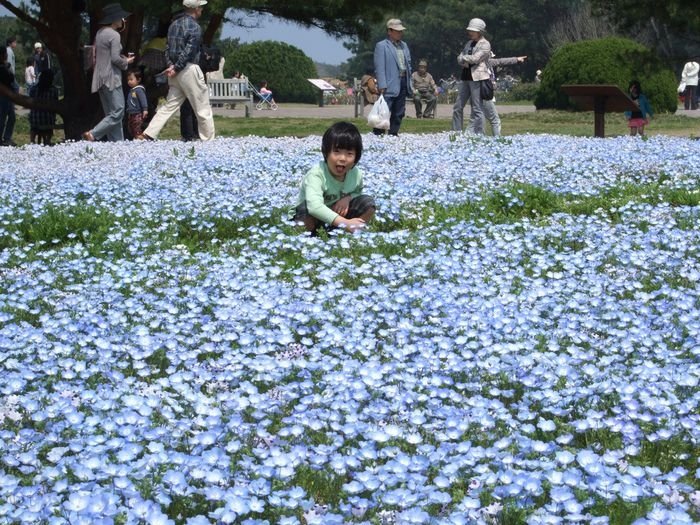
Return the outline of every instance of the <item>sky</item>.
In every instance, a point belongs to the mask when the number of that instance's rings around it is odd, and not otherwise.
[[[342,41],[328,35],[318,28],[308,28],[266,15],[259,17],[249,17],[246,21],[247,26],[257,23],[259,27],[251,30],[228,24],[223,29],[222,34],[223,38],[239,38],[242,43],[246,43],[261,40],[272,40],[281,41],[300,49],[315,62],[333,65],[338,65],[347,60],[353,55],[344,47]]]
[[[342,41],[328,35],[320,29],[303,27],[297,24],[290,23],[267,15],[258,17],[250,17],[246,19],[247,26],[257,24],[258,28],[246,29],[230,24],[225,25],[222,32],[223,37],[239,38],[244,43],[261,40],[272,40],[281,41],[300,49],[315,62],[333,65],[338,65],[347,60],[351,57],[351,53],[343,47]],[[0,16],[6,16],[11,14],[4,8],[0,7]]]

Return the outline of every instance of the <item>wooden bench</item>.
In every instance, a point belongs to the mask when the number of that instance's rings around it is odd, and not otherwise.
[[[250,117],[253,105],[253,92],[249,85],[247,80],[233,79],[213,79],[206,82],[209,88],[210,104],[226,104],[245,103],[245,116]]]

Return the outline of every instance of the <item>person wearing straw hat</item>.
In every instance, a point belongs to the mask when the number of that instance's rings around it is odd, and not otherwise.
[[[384,97],[390,110],[390,122],[389,135],[398,135],[401,123],[405,113],[406,98],[412,95],[412,83],[411,58],[408,46],[402,39],[405,28],[400,19],[391,19],[387,21],[387,38],[377,43],[374,52],[374,64],[378,90]],[[373,132],[378,135],[384,134],[384,130],[374,129]]]
[[[119,32],[124,30],[127,18],[131,13],[125,11],[117,2],[104,6],[99,24],[101,26],[95,37],[95,64],[93,73],[91,89],[92,93],[98,93],[104,114],[104,118],[92,129],[87,131],[82,134],[83,139],[90,141],[98,140],[105,137],[110,141],[120,141],[124,140],[122,119],[124,115],[125,105],[124,93],[122,87],[122,73],[134,60],[134,55],[126,56],[122,54],[121,38]]]
[[[144,140],[152,140],[157,138],[160,132],[171,116],[181,107],[185,100],[189,101],[196,116],[199,138],[204,141],[213,139],[215,135],[213,116],[209,98],[209,90],[206,84],[204,74],[199,65],[200,52],[202,41],[202,31],[197,21],[201,16],[206,0],[183,0],[184,11],[175,17],[168,30],[166,57],[168,68],[164,71],[168,78],[169,90],[165,104],[158,110],[143,134],[136,138]]]
[[[481,101],[480,86],[480,81],[490,79],[490,73],[488,67],[488,61],[491,57],[491,45],[483,36],[486,26],[485,22],[478,18],[472,18],[466,29],[469,39],[464,49],[457,59],[459,65],[463,68],[459,85],[457,98],[453,107],[452,130],[461,131],[463,127],[463,110],[468,100],[470,102],[471,112],[474,118],[474,128],[470,127],[470,132],[483,133],[484,127],[483,123],[484,117]]]

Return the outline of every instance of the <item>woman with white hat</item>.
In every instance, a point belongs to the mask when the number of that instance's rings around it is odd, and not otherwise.
[[[473,129],[470,125],[470,132],[483,133],[483,127],[484,116],[481,102],[480,81],[491,79],[487,63],[491,56],[491,45],[483,36],[486,26],[485,22],[478,18],[472,18],[466,28],[469,41],[457,60],[462,69],[461,81],[459,85],[457,99],[453,107],[453,113],[452,130],[461,131],[463,127],[463,111],[467,101],[470,101],[471,113],[474,119]]]
[[[105,6],[102,11],[102,17],[99,21],[100,28],[95,36],[95,63],[91,89],[92,93],[98,93],[105,117],[92,129],[83,133],[83,138],[89,141],[98,140],[106,136],[109,141],[119,141],[124,140],[122,123],[125,107],[125,101],[122,86],[122,71],[127,69],[134,59],[134,55],[127,57],[122,54],[121,39],[118,31],[122,31],[126,23],[126,19],[131,13],[125,11],[117,2]]]

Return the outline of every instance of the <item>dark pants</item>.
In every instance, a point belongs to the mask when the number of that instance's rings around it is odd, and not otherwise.
[[[7,98],[3,97],[0,97],[0,143],[9,144],[12,142],[12,137],[16,120],[14,103]]]
[[[697,86],[692,86],[688,85],[685,90],[684,103],[684,107],[686,110],[690,109],[694,110],[698,108],[697,91]]]
[[[181,136],[184,141],[191,141],[199,139],[198,124],[196,115],[188,99],[186,99],[180,107],[180,124]]]
[[[407,88],[407,77],[401,77],[400,89],[398,95],[394,97],[390,97],[385,94],[384,98],[390,110],[390,122],[389,135],[398,135],[402,120],[405,114],[406,99],[408,95]],[[383,135],[386,131],[375,128],[372,132],[377,135]]]

